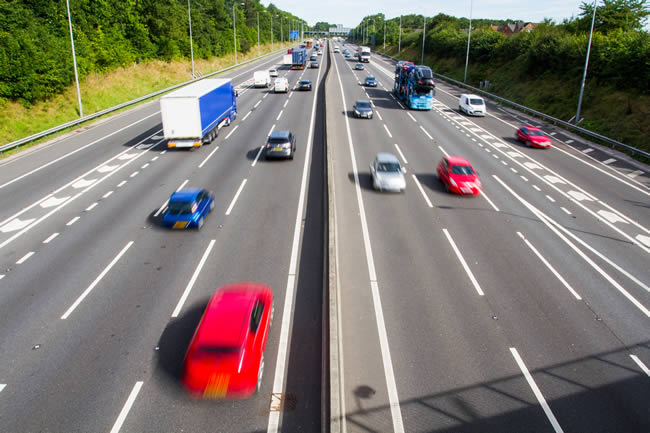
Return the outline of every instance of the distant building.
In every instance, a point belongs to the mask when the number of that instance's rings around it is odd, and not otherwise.
[[[500,26],[494,26],[496,25],[491,26],[492,29],[499,32],[509,36],[515,33],[524,32],[530,32],[535,28],[536,24],[529,22],[520,22],[514,23],[510,23]]]

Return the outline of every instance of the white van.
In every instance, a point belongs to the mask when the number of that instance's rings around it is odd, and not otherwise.
[[[274,89],[275,93],[282,92],[287,93],[289,90],[289,84],[287,78],[281,77],[275,79],[274,85]]]
[[[480,96],[472,94],[461,94],[459,101],[459,111],[464,112],[469,115],[486,116],[486,105],[484,99]]]
[[[271,86],[271,79],[270,75],[268,71],[257,71],[255,72],[254,73],[254,87],[267,87],[267,88]]]

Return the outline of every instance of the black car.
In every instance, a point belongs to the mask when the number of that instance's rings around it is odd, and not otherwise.
[[[370,100],[357,100],[353,108],[355,117],[372,119],[373,112]]]
[[[312,90],[312,84],[310,80],[300,80],[298,83],[298,90]]]
[[[265,146],[265,158],[269,159],[272,158],[284,158],[293,159],[296,148],[296,141],[295,137],[291,131],[274,131],[269,137]]]

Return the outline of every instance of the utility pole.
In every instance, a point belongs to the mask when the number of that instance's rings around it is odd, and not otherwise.
[[[76,59],[74,42],[70,11],[69,4],[69,0],[66,0],[67,10],[68,16],[69,28],[71,40],[72,51],[73,61],[73,65],[75,76],[76,88],[78,100],[79,110],[80,117],[83,117],[83,111],[79,83]]]
[[[193,55],[193,49],[192,32],[191,19],[191,15],[190,0],[188,0],[188,9],[189,29],[190,41],[191,55],[192,73],[192,77],[195,78],[195,69]]]
[[[586,57],[584,70],[582,79],[576,116],[575,121],[576,126],[580,121],[580,114],[582,101],[586,78],[591,45],[594,25],[597,6],[597,0],[594,0],[594,9],[593,13],[590,33],[587,52]]]
[[[423,30],[422,49],[421,60],[421,64],[424,64],[424,51],[425,43],[426,25],[426,17],[423,17]]]
[[[468,39],[466,56],[466,60],[464,78],[463,82],[465,83],[466,81],[468,66],[469,51],[470,47],[471,34],[471,30],[472,12],[473,0],[470,0],[470,15],[468,33]]]
[[[385,16],[384,18],[384,36],[383,34],[384,38],[383,49],[385,55],[386,49],[386,25]]]
[[[402,24],[402,16],[400,16],[399,36],[398,39],[398,57],[400,56],[401,50],[401,42]]]
[[[259,10],[257,13],[257,40],[258,54],[258,58],[260,55],[260,39],[259,20]]]
[[[237,49],[236,30],[236,24],[235,7],[235,3],[233,3],[233,8],[232,6],[233,12],[233,27],[234,43],[235,63],[235,64],[239,63],[237,61]]]

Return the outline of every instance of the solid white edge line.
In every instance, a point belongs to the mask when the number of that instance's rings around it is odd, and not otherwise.
[[[143,384],[143,381],[137,381],[132,390],[127,400],[120,413],[111,430],[110,433],[119,433],[120,430],[125,420]]]
[[[478,282],[474,276],[471,270],[467,264],[460,251],[453,240],[447,229],[443,227],[443,231],[456,255],[464,269],[469,277],[477,292],[480,296],[484,296],[484,293],[481,288]]]
[[[522,239],[526,244],[537,256],[547,267],[558,279],[572,294],[577,300],[583,300],[580,296],[569,284],[555,269],[528,240],[524,236],[521,232],[516,232]]]
[[[348,147],[350,152],[355,184],[356,197],[358,202],[367,263],[372,294],[380,343],[383,364],[393,424],[393,429],[395,433],[404,433],[404,426],[397,391],[394,373],[385,324],[379,296],[376,273],[369,234],[361,192],[356,161],[349,122],[347,115],[345,118],[348,142]],[[347,112],[347,108],[345,102],[345,95],[341,78],[336,60],[334,63],[336,70],[342,97],[344,111]]]
[[[425,200],[427,204],[430,208],[433,208],[433,206],[431,202],[427,196],[425,192],[420,183],[415,175],[416,174],[412,174],[412,177],[421,193]]]
[[[231,202],[228,208],[225,213],[225,215],[230,215],[231,212],[237,200],[245,185],[248,179],[244,179],[241,184]]]
[[[648,317],[650,317],[650,310],[643,305],[616,281],[560,232],[560,229],[564,231],[562,226],[526,201],[516,193],[497,176],[492,176],[512,195],[535,215],[561,239],[595,270],[625,297]],[[578,238],[574,236],[576,240],[596,254],[605,259],[611,264],[613,263],[599,253]],[[569,231],[564,232],[569,236]],[[626,275],[631,278],[629,274]]]
[[[96,278],[68,309],[61,317],[62,321],[63,320],[67,319],[70,315],[90,293],[94,288],[101,280],[111,269],[133,244],[135,241],[129,241],[126,245],[118,254],[100,274]]]
[[[441,151],[445,156],[449,156],[448,152],[445,151],[442,146],[438,145],[440,146],[438,146]]]
[[[533,392],[543,410],[554,429],[556,433],[562,433],[563,431],[541,392],[533,379],[531,375],[517,351],[515,347],[511,347],[510,351],[514,358],[517,364]]]
[[[650,377],[650,370],[636,355],[630,354],[630,356],[634,362],[638,365],[645,374]],[[1,388],[0,390],[1,392]]]
[[[45,244],[48,244],[50,242],[60,234],[55,232],[42,242]]]
[[[313,142],[313,132],[315,125],[315,117],[320,81],[321,68],[318,68],[318,72],[312,106],[312,110],[304,160],[298,204],[296,214],[290,260],[280,333],[272,391],[273,395],[281,395],[285,389],[285,380],[289,341],[289,336],[293,312],[293,305],[296,288],[296,277],[299,248],[307,187],[307,180],[309,172],[309,164]],[[270,410],[266,433],[277,433],[279,429],[281,411],[274,408],[274,399],[272,398],[270,404]],[[273,125],[271,132],[275,126]]]
[[[491,205],[496,212],[497,212],[501,211],[499,209],[485,193],[484,191],[481,191],[480,195]]]
[[[26,261],[33,255],[36,253],[33,251],[31,251],[26,254],[20,259],[15,263],[18,265],[22,264]]]
[[[176,318],[179,314],[191,291],[201,270],[205,263],[216,241],[215,239],[212,239],[202,257],[185,289],[174,310],[171,317]]]
[[[219,146],[215,146],[215,149],[211,151],[205,159],[199,164],[198,168],[202,168],[212,156],[219,148]],[[229,135],[233,133],[234,132],[234,128],[230,133]]]

